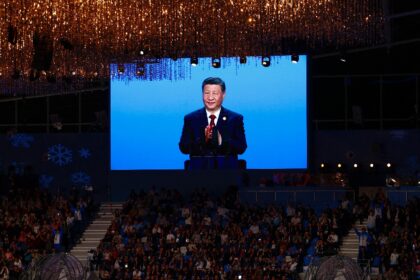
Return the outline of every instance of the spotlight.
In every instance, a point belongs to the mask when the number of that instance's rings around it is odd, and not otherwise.
[[[190,62],[191,66],[195,67],[196,66],[198,65],[198,59],[195,55],[194,57],[191,57]]]
[[[398,179],[396,178],[390,177],[392,176],[387,176],[385,182],[386,182],[386,186],[389,187],[397,187],[397,189],[400,185],[400,183]]]
[[[149,54],[151,49],[150,50],[150,46],[147,44],[145,45],[143,45],[139,47],[138,51],[138,55],[141,56],[145,56]]]
[[[374,168],[374,163],[370,163],[369,166],[370,168]]]
[[[391,168],[392,164],[391,166],[391,163],[388,163],[386,164],[387,168]]]
[[[347,56],[345,52],[343,51],[344,52],[340,52],[340,56],[339,58],[340,62],[345,63],[347,62]]]
[[[239,60],[240,60],[240,64],[246,64],[247,62],[247,57],[245,56],[241,56]]]
[[[320,166],[321,168],[325,168],[325,164],[323,163],[321,163]]]
[[[291,62],[295,64],[299,62],[299,55],[297,54],[292,54],[291,57]]]
[[[221,61],[220,57],[216,57],[212,58],[212,66],[215,68],[220,68],[221,66]]]
[[[354,163],[353,167],[356,168],[358,167],[358,164],[356,163]]]
[[[269,67],[271,63],[271,60],[269,56],[266,56],[262,57],[262,66],[265,67]]]
[[[337,165],[338,168],[341,168],[342,166],[341,162],[340,164],[339,162]]]
[[[118,74],[120,75],[124,74],[125,71],[124,64],[118,64]]]

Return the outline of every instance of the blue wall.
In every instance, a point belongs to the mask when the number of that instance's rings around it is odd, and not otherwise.
[[[94,186],[98,194],[105,191],[107,185],[108,136],[104,134],[17,134],[6,136],[0,136],[0,169],[6,174],[9,166],[14,166],[17,174],[22,174],[24,170],[25,166],[31,166],[34,174],[39,175],[38,183],[40,187],[50,189],[55,192],[59,190],[64,191],[73,186],[81,187],[88,185]]]
[[[32,165],[34,173],[40,174],[40,186],[54,190],[68,188],[74,185],[79,187],[90,183],[101,194],[103,199],[108,199],[108,193],[115,200],[123,200],[131,188],[148,188],[153,184],[157,187],[178,188],[182,190],[191,190],[197,187],[213,188],[218,192],[223,191],[223,187],[230,184],[242,184],[244,172],[209,172],[161,171],[156,170],[148,172],[132,171],[109,172],[108,164],[109,146],[108,134],[17,134],[10,136],[0,135],[0,171],[6,175],[8,165],[14,165],[18,171],[22,172],[25,165]],[[395,172],[401,175],[414,176],[416,171],[420,170],[420,130],[415,130],[396,131],[321,131],[313,134],[313,153],[312,166],[316,168],[320,162],[342,162],[350,164],[354,162],[392,162],[396,168]],[[261,177],[271,177],[275,170],[248,170],[249,180],[249,185],[257,186]],[[353,156],[349,158],[349,151]],[[110,184],[112,189],[107,189]]]

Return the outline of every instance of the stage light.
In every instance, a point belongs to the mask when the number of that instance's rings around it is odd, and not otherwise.
[[[386,164],[387,168],[391,168],[392,164],[391,166],[391,163],[388,163]]]
[[[220,68],[221,66],[221,61],[220,57],[216,57],[212,58],[212,67],[216,68]]]
[[[198,65],[198,58],[194,56],[195,57],[191,57],[190,62],[191,66],[192,66],[194,67]]]
[[[370,163],[369,166],[370,168],[374,168],[374,164],[372,163]]]
[[[246,64],[247,62],[247,57],[245,56],[241,56],[240,59],[240,64]]]
[[[321,163],[320,166],[321,168],[325,168],[325,164],[323,163]]]
[[[340,164],[339,162],[337,165],[338,168],[341,168],[342,166],[341,162]]]
[[[358,164],[356,163],[352,166],[355,168],[359,167],[358,166]]]
[[[124,64],[118,64],[118,74],[120,75],[124,74],[125,71]]]
[[[269,56],[266,56],[262,57],[262,66],[265,67],[269,67],[271,64],[271,60]]]
[[[340,62],[344,63],[347,62],[347,57],[346,52],[342,51],[341,53],[340,51],[340,56],[339,58]]]
[[[146,45],[140,46],[138,50],[138,55],[141,56],[145,56],[149,54],[151,49],[149,45],[147,43]]]
[[[295,54],[292,54],[291,57],[291,62],[295,64],[299,62],[299,55]]]
[[[400,184],[399,180],[390,176],[387,176],[386,181],[386,186],[389,187],[399,187],[400,185]]]

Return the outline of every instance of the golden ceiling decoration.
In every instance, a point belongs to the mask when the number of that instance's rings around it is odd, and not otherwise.
[[[82,77],[108,77],[110,63],[136,62],[147,63],[166,57],[174,58],[197,56],[231,56],[288,54],[294,51],[303,52],[324,49],[338,49],[372,45],[383,41],[383,14],[380,0],[183,0],[3,0],[0,4],[0,78],[29,79],[34,81],[45,76],[51,81],[70,75]]]

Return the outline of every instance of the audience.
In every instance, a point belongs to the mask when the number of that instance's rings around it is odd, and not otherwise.
[[[13,186],[8,193],[0,197],[0,279],[18,279],[24,270],[30,265],[33,260],[42,255],[58,252],[68,251],[71,246],[77,241],[84,229],[83,225],[79,227],[75,227],[75,213],[71,210],[74,206],[78,209],[83,209],[82,219],[87,219],[94,210],[94,205],[93,201],[80,194],[77,189],[73,189],[71,193],[66,195],[62,194],[54,195],[51,192],[34,187],[29,189],[26,187]]]
[[[328,208],[318,212],[305,205],[289,203],[283,207],[279,205],[261,206],[243,204],[238,199],[236,189],[232,187],[221,197],[212,197],[203,189],[196,190],[188,200],[175,190],[132,191],[122,211],[116,211],[114,220],[97,249],[90,251],[88,257],[90,269],[97,271],[100,279],[198,279],[297,279],[300,272],[306,271],[313,260],[325,256],[336,254],[343,238],[355,223],[367,222],[360,230],[355,229],[359,239],[359,262],[367,264],[373,274],[385,279],[414,279],[420,276],[420,215],[417,210],[420,206],[420,199],[414,199],[404,206],[392,204],[381,191],[372,199],[363,194],[355,201],[344,198],[337,208]],[[0,279],[19,279],[23,271],[38,257],[50,253],[67,251],[76,243],[96,208],[91,196],[74,187],[69,194],[55,194],[37,187],[20,187],[11,175],[9,193],[4,192],[0,198]],[[264,185],[281,184],[293,186],[306,185],[310,179],[309,175],[297,173],[287,178],[279,173],[274,176],[272,181],[260,181]]]
[[[176,191],[169,190],[142,192],[138,193],[132,192],[122,212],[118,213],[96,251],[90,265],[98,271],[100,279],[158,279],[162,278],[176,279],[193,278],[230,279],[242,277],[246,279],[296,279],[306,263],[303,259],[308,257],[307,251],[313,244],[330,243],[332,249],[336,249],[340,238],[334,228],[351,228],[351,222],[346,226],[346,219],[350,213],[342,209],[327,209],[320,215],[316,215],[313,209],[299,205],[289,204],[286,209],[280,206],[256,206],[244,205],[238,201],[235,190],[231,189],[223,197],[211,198],[204,189],[195,191],[188,202]],[[332,253],[327,248],[317,249],[313,256],[319,256]]]

